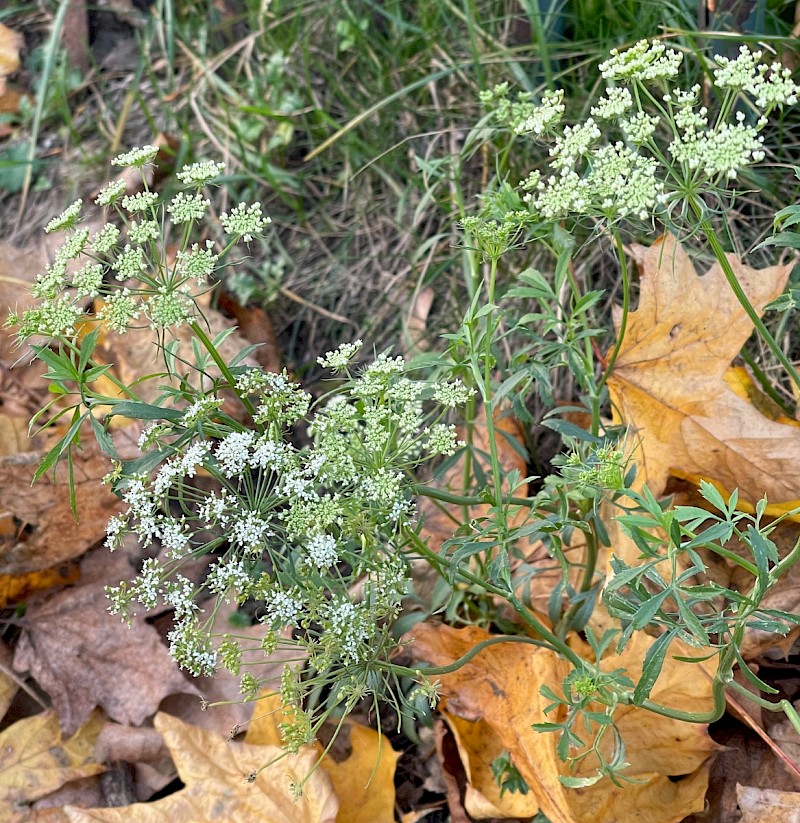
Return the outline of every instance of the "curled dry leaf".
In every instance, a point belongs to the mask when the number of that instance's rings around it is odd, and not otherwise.
[[[14,658],[14,667],[19,671],[27,670],[52,699],[65,733],[70,733],[83,723],[95,706],[102,706],[111,718],[121,723],[140,724],[157,710],[161,699],[173,693],[196,693],[195,687],[184,677],[168,654],[157,631],[140,617],[134,619],[130,627],[109,613],[103,582],[91,578],[96,574],[102,574],[103,569],[90,569],[85,582],[29,606],[23,631],[18,642]],[[108,557],[104,582],[114,582],[129,575],[129,566],[111,559],[117,556],[103,551],[103,558]],[[84,565],[95,565],[95,558],[90,556]]]
[[[213,733],[194,727],[161,712],[155,719],[156,729],[161,733],[171,753],[185,788],[152,803],[140,803],[125,807],[87,810],[68,807],[64,810],[71,823],[90,823],[95,820],[110,823],[162,823],[166,820],[176,823],[217,823],[221,821],[268,821],[272,823],[335,823],[338,803],[329,779],[323,770],[317,769],[304,784],[303,796],[295,800],[290,787],[300,784],[309,775],[317,757],[313,750],[288,759],[278,759],[283,752],[275,747],[232,742]]]
[[[62,740],[57,715],[49,711],[19,721],[0,732],[0,818],[7,823],[20,823],[29,819],[27,805],[54,792],[69,781],[101,773],[104,769],[93,757],[94,744],[102,724],[102,719],[98,713],[67,741]]]
[[[708,757],[717,749],[704,726],[672,720],[632,706],[620,707],[615,718],[626,745],[629,775],[642,782],[619,788],[606,779],[588,788],[566,790],[558,779],[567,769],[556,757],[556,736],[534,732],[531,725],[553,719],[543,714],[548,701],[539,694],[543,684],[558,692],[569,665],[549,650],[512,642],[490,646],[454,673],[441,676],[444,712],[472,722],[485,723],[509,754],[528,785],[541,810],[552,823],[587,823],[635,820],[645,823],[677,823],[690,813],[702,810],[708,779]],[[707,711],[711,705],[711,679],[704,663],[681,663],[669,655],[651,696],[654,701],[690,711]],[[413,631],[416,656],[436,665],[450,664],[490,635],[479,628],[458,629],[421,623]],[[641,662],[652,639],[640,634],[629,643],[622,655],[609,657],[601,666],[606,669],[626,668],[635,681],[641,670]],[[591,774],[596,766],[587,758],[577,776]],[[698,655],[677,643],[671,654]]]
[[[0,643],[0,722],[4,718],[18,690],[18,684],[11,675],[11,665],[12,655],[9,649],[4,644]]]
[[[453,734],[467,781],[464,799],[464,807],[472,819],[479,820],[490,818],[532,818],[538,813],[539,806],[532,792],[526,794],[508,791],[502,794],[491,768],[491,763],[505,752],[504,747],[490,725],[482,720],[471,722],[448,712],[443,712],[444,719]]]
[[[656,496],[662,494],[670,471],[677,470],[680,476],[696,476],[713,479],[730,491],[738,487],[742,498],[754,503],[766,494],[771,504],[800,499],[800,426],[793,422],[779,422],[764,415],[726,381],[726,372],[754,329],[717,263],[703,276],[698,275],[689,256],[670,234],[648,248],[633,246],[640,271],[641,287],[638,308],[630,314],[626,334],[613,372],[608,383],[616,421],[628,425],[637,446],[634,458],[641,468],[636,481],[646,482]],[[756,270],[746,266],[734,255],[727,256],[740,284],[758,313],[783,291],[792,264]]]

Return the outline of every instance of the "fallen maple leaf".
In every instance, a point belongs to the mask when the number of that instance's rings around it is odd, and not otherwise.
[[[21,823],[28,820],[28,804],[53,792],[69,781],[103,772],[105,768],[93,760],[94,744],[103,722],[99,713],[67,741],[62,741],[58,718],[54,712],[49,711],[20,720],[0,733],[0,818],[7,823]]]
[[[743,499],[754,502],[766,495],[771,503],[800,499],[800,426],[768,419],[725,381],[726,371],[754,329],[732,291],[718,262],[703,276],[698,275],[691,260],[671,234],[647,248],[632,247],[640,269],[641,287],[638,308],[629,315],[627,330],[608,385],[616,422],[623,422],[633,431],[639,447],[634,457],[640,467],[637,483],[646,482],[656,496],[662,494],[672,468],[685,475],[714,479],[730,490],[738,488]],[[746,266],[734,255],[727,256],[741,286],[758,313],[783,291],[792,264],[756,270]],[[619,309],[614,320],[619,324]]]
[[[102,706],[111,718],[121,723],[140,724],[158,709],[160,701],[170,693],[197,693],[192,684],[182,675],[163,644],[157,631],[140,616],[129,626],[108,613],[108,602],[102,583],[128,575],[128,560],[112,561],[116,556],[102,550],[102,554],[90,555],[84,562],[84,583],[64,590],[28,607],[23,631],[16,647],[14,666],[18,671],[28,670],[43,689],[50,695],[65,733],[70,733],[80,726],[95,706]]]
[[[316,752],[310,751],[266,765],[282,755],[282,751],[275,747],[232,742],[210,732],[194,727],[161,712],[155,719],[156,729],[161,733],[172,755],[185,788],[152,803],[139,803],[119,808],[85,809],[66,807],[64,811],[71,823],[89,823],[94,820],[109,823],[162,823],[167,820],[177,823],[217,823],[221,821],[264,821],[270,823],[335,823],[338,803],[328,776],[318,768],[303,785],[303,796],[294,800],[290,786],[302,784],[317,760]]]
[[[556,736],[534,732],[532,725],[553,719],[543,713],[548,702],[539,692],[543,684],[558,692],[570,665],[550,650],[511,642],[490,646],[454,673],[441,676],[444,712],[475,722],[484,721],[511,756],[514,763],[527,782],[543,813],[553,823],[587,823],[636,820],[642,823],[676,823],[689,814],[702,809],[708,778],[707,760],[717,747],[708,736],[706,726],[673,720],[633,706],[619,707],[614,719],[625,742],[629,776],[642,781],[619,788],[606,779],[587,788],[566,789],[558,779],[568,768],[556,757]],[[711,705],[710,680],[701,664],[681,663],[669,654],[651,696],[654,701],[689,711],[707,711]],[[460,629],[421,623],[413,630],[415,655],[436,665],[448,665],[491,635],[479,628]],[[631,640],[622,655],[603,660],[602,669],[626,668],[636,681],[647,649],[654,639],[641,634]],[[578,776],[592,772],[597,767],[586,759]],[[671,654],[689,654],[687,648],[677,644]]]

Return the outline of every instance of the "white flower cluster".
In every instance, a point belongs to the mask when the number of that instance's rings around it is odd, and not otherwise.
[[[215,272],[219,258],[213,241],[188,246],[191,225],[204,217],[210,204],[198,191],[225,168],[222,164],[206,161],[187,166],[176,176],[196,192],[180,192],[167,204],[145,184],[144,190],[127,193],[130,181],[122,179],[108,183],[94,198],[97,205],[114,208],[125,227],[128,243],[120,250],[118,246],[122,231],[110,222],[90,238],[88,229],[76,229],[84,201],[77,200],[44,227],[47,233],[73,230],[55,253],[55,265],[40,277],[34,290],[41,303],[12,318],[20,341],[35,335],[69,339],[75,336],[78,321],[83,317],[88,299],[101,298],[100,316],[109,330],[124,333],[144,315],[153,330],[163,332],[193,321],[201,313],[195,302],[195,284],[203,286]],[[271,221],[262,215],[260,203],[249,205],[243,203],[219,218],[225,230],[236,239],[252,240]],[[156,158],[158,147],[144,146],[118,155],[112,163],[142,169]],[[182,243],[172,263],[164,248],[165,219],[168,215],[173,225],[181,228]],[[70,278],[66,276],[68,261],[78,259],[88,254],[90,262],[77,266]],[[114,271],[116,283],[111,282],[106,275]]]
[[[529,134],[541,135],[551,129],[559,122],[565,111],[565,107],[563,103],[564,91],[559,89],[555,91],[549,91],[544,94],[539,105],[532,109],[525,118],[515,124],[514,130],[518,135]]]
[[[341,372],[346,370],[355,355],[363,347],[363,343],[360,339],[350,343],[342,343],[336,350],[327,352],[324,356],[318,358],[317,361],[320,366],[331,369],[336,372]]]
[[[668,49],[662,42],[642,40],[627,50],[612,49],[610,58],[599,65],[600,72],[605,79],[627,82],[638,81],[647,83],[671,79],[677,75],[683,59],[683,54],[673,49]]]
[[[525,116],[533,128],[519,128],[518,133],[553,133],[549,175],[535,170],[520,185],[523,199],[535,219],[559,220],[572,216],[596,216],[611,221],[628,218],[646,220],[663,209],[706,188],[709,193],[725,186],[744,167],[761,161],[765,155],[761,133],[767,122],[766,114],[778,107],[797,103],[799,87],[792,79],[790,70],[777,64],[760,64],[761,53],[742,46],[736,58],[715,57],[714,82],[724,95],[720,108],[723,113],[735,112],[735,118],[711,120],[707,108],[699,104],[700,86],[685,90],[667,87],[679,73],[684,54],[658,41],[642,40],[627,50],[612,50],[610,58],[599,65],[603,77],[612,82],[584,122],[565,126],[555,134],[553,105],[563,106],[563,96],[555,93],[538,109],[526,100],[531,109]],[[495,107],[498,121],[507,122],[514,108],[507,99],[507,84],[480,98]],[[735,106],[737,94],[748,94],[763,114],[751,123]],[[667,88],[660,104],[646,86],[655,84]],[[607,139],[604,134],[616,127],[622,140]],[[669,142],[664,146],[658,144],[660,127]],[[601,132],[595,119],[608,123]],[[470,226],[472,234],[480,229]]]

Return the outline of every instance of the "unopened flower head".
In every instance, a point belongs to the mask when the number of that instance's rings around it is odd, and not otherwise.
[[[605,120],[612,120],[618,118],[633,107],[633,99],[629,90],[624,87],[610,87],[606,89],[606,93],[590,111],[592,117]]]
[[[108,255],[115,247],[121,234],[119,229],[111,223],[106,223],[90,240],[90,247],[93,253],[99,255]]]
[[[343,343],[336,349],[325,354],[317,359],[318,364],[324,368],[328,368],[336,372],[340,372],[346,370],[355,354],[362,348],[363,343],[360,339],[350,343]]]
[[[190,195],[183,192],[179,192],[166,207],[171,216],[172,223],[177,225],[188,222],[202,219],[210,205],[210,201],[204,198],[199,194]]]
[[[144,220],[140,222],[132,221],[127,229],[128,239],[133,243],[141,245],[156,240],[160,237],[160,226],[155,220]]]
[[[565,111],[565,107],[563,103],[564,91],[560,89],[553,91],[549,91],[544,94],[540,104],[534,107],[526,118],[515,125],[514,130],[517,134],[531,134],[540,135],[550,130],[559,122]]]
[[[105,187],[101,189],[94,201],[96,205],[103,206],[109,206],[116,202],[126,191],[126,185],[125,180],[121,179],[108,183]]]
[[[555,167],[571,168],[579,158],[587,154],[591,147],[602,137],[601,132],[594,120],[590,117],[584,123],[565,127],[561,136],[557,137],[554,145],[549,152],[554,158],[551,165]]]
[[[764,64],[759,65],[756,78],[745,88],[754,97],[756,105],[765,112],[769,112],[776,108],[780,108],[786,105],[793,105],[797,103],[800,92],[800,86],[793,81],[791,70],[778,63],[773,63],[769,68]]]
[[[153,192],[145,191],[147,192],[139,192],[133,195],[125,195],[122,200],[122,205],[129,213],[134,214],[150,211],[158,201],[158,195]]]
[[[49,233],[59,231],[73,227],[77,221],[80,215],[83,203],[83,199],[77,199],[57,217],[52,219],[45,227],[44,232]]]
[[[129,289],[125,288],[113,292],[107,297],[98,313],[98,317],[104,321],[108,328],[121,334],[127,331],[130,325],[140,317],[139,307],[133,298]]]
[[[718,55],[714,55],[714,62],[718,65],[714,72],[714,84],[720,88],[745,89],[757,75],[757,65],[762,55],[761,51],[752,52],[746,45],[742,45],[736,58],[732,59]]]
[[[198,284],[202,284],[214,273],[219,256],[213,253],[215,247],[213,241],[207,240],[203,248],[197,243],[192,245],[189,251],[177,251],[177,266],[182,276],[195,279]]]
[[[72,275],[72,284],[76,291],[76,298],[88,297],[93,298],[99,294],[103,281],[104,270],[102,265],[93,263],[88,263]]]
[[[164,288],[157,293],[150,296],[144,305],[151,327],[156,330],[164,330],[170,328],[177,328],[192,319],[195,314],[195,304],[187,294],[177,290]]]

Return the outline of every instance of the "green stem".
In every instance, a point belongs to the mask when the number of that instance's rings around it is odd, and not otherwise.
[[[459,568],[457,574],[467,581],[476,585],[490,593],[507,600],[515,611],[522,619],[542,640],[544,644],[579,668],[583,666],[585,662],[567,644],[540,622],[510,589],[499,587],[463,568]],[[414,532],[409,535],[416,550],[425,557],[441,573],[443,567],[449,565],[447,559],[433,552]]]
[[[494,495],[494,503],[499,509],[502,505],[502,468],[500,464],[498,447],[494,422],[494,411],[491,400],[491,389],[492,339],[495,328],[495,312],[493,311],[487,316],[484,340],[484,349],[483,398],[489,448],[492,467],[492,476]],[[493,256],[491,260],[487,298],[489,306],[494,304],[498,256]],[[503,523],[503,537],[506,530]]]
[[[728,685],[734,690],[740,693],[761,707],[771,712],[783,712],[790,721],[795,730],[800,734],[800,717],[794,707],[789,700],[785,699],[775,702],[770,701],[755,694],[745,686],[733,680]]]
[[[549,644],[540,640],[524,636],[510,635],[496,635],[478,643],[458,659],[449,664],[435,667],[411,667],[399,666],[393,663],[380,661],[383,667],[392,671],[418,677],[422,676],[427,677],[452,673],[468,663],[484,649],[492,645],[503,643],[522,643],[539,647],[549,648]]]
[[[692,201],[693,206],[700,221],[700,225],[708,240],[715,258],[721,267],[731,289],[760,336],[795,383],[800,389],[800,375],[767,328],[760,315],[749,300],[737,278],[709,219],[702,216],[699,205]]]
[[[630,304],[630,289],[629,274],[625,252],[621,237],[616,230],[612,229],[614,237],[617,258],[620,266],[623,294],[622,314],[616,342],[613,350],[607,361],[605,370],[596,388],[596,394],[599,395],[611,374],[623,344],[627,327]]]
[[[585,564],[579,588],[580,593],[587,592],[593,584],[598,554],[597,543],[597,537],[593,525],[590,534],[586,534],[586,541]],[[579,601],[572,603],[569,608],[559,621],[555,628],[556,634],[564,640],[571,627],[572,621],[579,610],[583,607],[583,603]]]
[[[196,321],[191,321],[190,326],[193,332],[201,342],[211,356],[214,361],[229,384],[231,390],[235,392],[250,415],[255,416],[256,412],[255,408],[248,397],[237,392],[235,387],[236,383],[235,378],[230,369],[211,341],[200,326]]]
[[[415,484],[411,486],[412,494],[422,496],[459,506],[466,507],[487,504],[487,499],[479,495],[460,495],[441,489],[420,484]],[[518,505],[533,508],[537,503],[536,498],[525,498],[513,496],[502,497],[500,502],[504,505]]]

